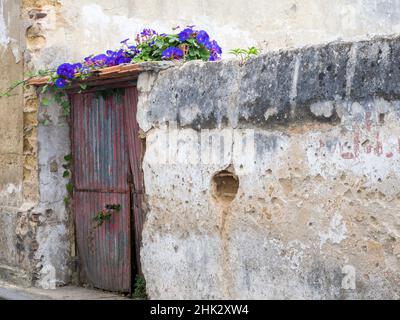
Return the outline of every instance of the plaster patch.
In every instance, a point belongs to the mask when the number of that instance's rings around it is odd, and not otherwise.
[[[8,33],[8,30],[4,16],[4,4],[3,0],[1,0],[0,3],[0,47],[1,47],[5,48],[9,43],[10,41]]]
[[[266,121],[271,117],[277,115],[278,113],[278,109],[275,107],[271,108],[268,108],[264,115]]]
[[[21,185],[17,186],[13,184],[12,185],[11,183],[6,186],[6,192],[10,194],[17,193],[21,192]]]
[[[310,106],[310,109],[313,114],[318,117],[322,117],[329,118],[333,115],[334,107],[334,106],[333,102],[329,101],[325,101],[327,102],[321,102],[315,103]]]
[[[342,241],[347,238],[346,234],[347,230],[345,222],[343,222],[343,218],[341,214],[337,213],[335,213],[330,222],[329,229],[326,233],[321,233],[319,234],[320,238],[320,247],[321,247],[328,241],[330,241],[335,244],[339,244]]]

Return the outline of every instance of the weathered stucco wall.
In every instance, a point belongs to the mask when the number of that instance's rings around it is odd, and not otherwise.
[[[146,134],[146,151],[143,165],[148,211],[143,235],[142,264],[151,298],[257,298],[261,299],[292,298],[330,299],[353,298],[400,298],[400,231],[399,227],[400,117],[400,38],[362,42],[333,44],[296,50],[275,52],[252,59],[242,66],[235,62],[206,63],[193,62],[155,74],[142,74],[139,79],[140,95],[138,117],[140,126]],[[236,174],[239,182],[235,197],[235,180],[229,178],[229,172]],[[215,173],[226,170],[221,178],[213,179]]]
[[[191,165],[178,176],[185,180],[171,185],[167,179],[175,181],[182,164],[172,165],[173,170],[164,172],[162,168],[145,167],[148,198],[151,209],[145,244],[149,254],[144,260],[148,265],[151,251],[165,246],[167,242],[155,241],[153,237],[175,240],[194,227],[199,231],[189,240],[205,249],[193,252],[190,242],[177,246],[175,259],[189,259],[180,267],[197,269],[200,280],[190,284],[181,277],[178,287],[182,296],[190,296],[194,293],[212,297],[267,294],[260,288],[250,293],[251,284],[260,276],[260,283],[273,283],[271,290],[279,287],[266,276],[269,266],[262,271],[252,271],[260,260],[249,256],[244,264],[232,264],[233,255],[261,254],[236,245],[242,234],[264,237],[264,226],[271,228],[265,241],[273,241],[274,250],[264,254],[263,258],[276,257],[279,250],[318,267],[301,270],[319,270],[320,259],[324,268],[336,268],[334,280],[337,285],[340,263],[333,262],[342,252],[353,252],[348,247],[326,259],[319,258],[328,251],[331,242],[341,238],[344,224],[346,238],[339,245],[353,246],[349,222],[368,225],[367,238],[374,242],[363,244],[362,250],[372,251],[390,266],[399,250],[393,241],[393,254],[386,258],[387,244],[383,248],[376,243],[384,243],[382,230],[395,229],[394,224],[379,219],[398,201],[379,198],[380,193],[387,195],[387,183],[371,183],[377,179],[396,181],[390,167],[397,160],[395,135],[396,99],[395,82],[387,81],[388,97],[381,92],[381,100],[371,99],[370,106],[360,105],[348,106],[375,87],[351,87],[352,79],[358,75],[372,86],[380,81],[367,81],[371,70],[362,68],[356,62],[362,49],[348,48],[336,53],[309,53],[310,68],[334,61],[325,75],[318,75],[318,79],[308,78],[297,52],[272,54],[261,64],[254,60],[242,68],[235,61],[224,64],[189,64],[181,68],[161,73],[153,88],[167,87],[170,76],[182,92],[175,97],[164,91],[154,91],[154,106],[179,104],[181,110],[155,108],[151,116],[146,114],[146,81],[149,86],[154,75],[142,75],[142,112],[139,116],[149,147],[145,161],[147,165],[156,160],[155,145],[166,133],[149,128],[168,122],[179,122],[179,133],[183,135],[179,157],[186,158],[186,152],[195,151],[187,137],[197,138],[199,128],[211,128],[210,134],[221,135],[221,128],[227,129],[225,139],[232,135],[235,146],[243,133],[256,138],[256,161],[250,175],[240,176],[240,165],[234,167],[240,178],[239,198],[232,205],[233,215],[210,202],[210,180],[212,175],[232,162],[228,147],[225,161],[218,156],[207,166]],[[14,80],[22,78],[24,71],[53,67],[62,62],[81,59],[87,55],[118,47],[120,39],[131,38],[145,26],[167,33],[172,26],[194,24],[205,29],[221,44],[225,52],[232,48],[256,45],[265,51],[340,40],[366,39],[378,35],[400,33],[400,2],[395,0],[321,0],[225,1],[49,0],[0,0],[0,88],[5,88]],[[37,121],[43,118],[35,90],[17,90],[15,96],[0,101],[0,277],[45,286],[49,285],[49,269],[57,267],[54,283],[68,283],[71,232],[67,212],[61,201],[65,191],[60,174],[61,159],[69,149],[67,133],[53,107],[49,109],[50,128],[45,127]],[[175,288],[174,275],[178,270],[171,268],[171,273],[156,279],[151,270],[147,271],[152,297],[174,296],[179,291],[163,292],[166,287]],[[319,296],[325,289],[309,289],[320,278],[289,270],[281,294],[299,278],[304,284],[304,295]],[[299,223],[297,219],[309,220],[311,233],[304,241],[300,235],[295,242],[280,234]],[[313,188],[321,180],[319,193],[332,196],[330,207],[303,208],[302,203],[315,203],[317,195],[304,191]],[[321,241],[321,256],[310,255],[311,248],[302,248],[300,244],[310,245],[312,239]],[[215,70],[214,79],[202,98],[198,93],[198,82],[207,81]],[[344,151],[346,138],[364,143],[357,151]],[[380,212],[380,217],[362,218],[349,216],[358,210],[362,212]],[[348,186],[354,196],[336,200],[333,195]],[[160,222],[166,221],[159,235],[153,233],[158,210]],[[236,220],[248,221],[239,228],[255,228],[257,232],[240,232]],[[334,82],[330,72],[337,64],[339,82]],[[319,93],[324,96],[314,96],[316,83],[326,83]],[[315,121],[314,114],[329,115],[334,114],[327,120]],[[188,194],[187,182],[194,178],[193,196]],[[226,269],[235,271],[228,281],[224,277]],[[292,77],[308,79],[294,86]],[[378,282],[385,276],[367,273]],[[318,152],[313,149],[319,138],[322,142]],[[395,56],[383,47],[381,55]],[[250,197],[258,200],[251,204],[243,199]],[[248,166],[251,156],[240,159]],[[287,213],[299,211],[303,218]],[[173,205],[180,209],[168,215]],[[343,180],[332,180],[335,175],[343,176]],[[236,272],[243,283],[237,285]],[[336,108],[328,101],[338,100]],[[305,157],[306,140],[310,146]],[[197,79],[196,71],[206,79]],[[48,149],[47,143],[52,143],[55,149]],[[340,216],[332,216],[335,207]],[[267,111],[258,106],[272,106]],[[222,254],[217,262],[214,253]],[[229,242],[224,234],[232,234]],[[360,202],[361,209],[352,209]],[[329,228],[338,228],[339,235]],[[352,210],[346,215],[346,205]],[[243,210],[251,213],[242,217]],[[241,129],[231,133],[232,127]],[[268,189],[268,198],[262,191]],[[394,79],[398,69],[393,69]]]
[[[1,140],[0,147],[0,277],[4,275],[14,279],[19,278],[22,282],[24,278],[23,267],[19,263],[16,245],[16,236],[15,231],[18,221],[17,212],[23,201],[22,187],[23,181],[23,102],[22,89],[15,91],[13,96],[0,98],[0,136]],[[21,1],[12,0],[0,0],[0,92],[14,81],[21,79],[23,75],[23,62],[21,61],[23,50],[21,42],[21,26],[14,20],[19,18]]]
[[[213,1],[209,0],[197,1],[175,0],[168,1],[150,0],[145,1],[133,0],[116,0],[112,1],[100,0],[24,0],[25,8],[34,16],[38,17],[39,26],[33,26],[28,33],[28,46],[31,50],[29,57],[37,67],[47,67],[72,59],[81,59],[86,55],[117,47],[122,39],[134,37],[143,27],[151,27],[162,32],[168,32],[176,25],[184,26],[194,24],[209,31],[211,36],[219,41],[226,52],[232,48],[256,45],[264,50],[302,46],[308,44],[316,44],[341,39],[349,40],[383,34],[391,34],[400,32],[400,2],[396,0],[339,0],[335,1],[315,0],[252,0],[248,1],[236,0]]]
[[[63,201],[66,193],[65,185],[67,181],[62,176],[63,157],[69,153],[69,143],[68,126],[58,107],[53,105],[40,110],[37,96],[34,88],[24,90],[20,88],[13,92],[13,96],[0,98],[0,136],[2,140],[0,147],[0,278],[26,285],[33,284],[47,288],[71,282],[71,246],[70,221]],[[33,70],[35,67],[29,57],[35,37],[30,34],[31,26],[39,27],[41,15],[31,14],[36,10],[26,6],[41,6],[44,1],[16,1],[0,0],[0,87],[2,91],[15,81],[24,78],[24,71]],[[43,124],[46,119],[49,125]]]
[[[18,90],[14,96],[4,98],[0,100],[0,119],[4,122],[0,127],[0,136],[2,139],[0,146],[0,162],[1,166],[0,177],[0,205],[17,206],[21,204],[22,176],[21,164],[22,160],[22,113],[23,107],[22,94],[22,90]],[[0,70],[0,88],[8,87],[10,83],[21,78],[23,70],[23,64],[21,61],[21,53],[19,45],[20,37],[20,26],[12,24],[12,17],[19,16],[20,9],[17,1],[8,1],[2,0],[0,3],[0,55],[1,59]]]

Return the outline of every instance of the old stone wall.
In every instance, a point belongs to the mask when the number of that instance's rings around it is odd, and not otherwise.
[[[213,63],[193,62],[155,74],[142,74],[139,79],[138,121],[146,137],[146,150],[143,165],[148,212],[143,234],[142,265],[151,298],[174,299],[234,298],[285,299],[400,298],[399,262],[400,256],[399,202],[400,112],[400,37],[365,42],[339,43],[288,51],[273,52],[250,60],[243,65],[236,61]]]
[[[22,89],[17,89],[12,96],[0,99],[0,203],[0,275],[23,282],[25,282],[25,276],[24,267],[20,262],[16,247],[17,237],[15,231],[18,224],[18,211],[23,201],[23,94]],[[23,33],[20,24],[14,22],[20,18],[21,8],[21,1],[9,0],[0,0],[0,85],[1,91],[15,81],[23,78]]]
[[[2,139],[0,146],[0,277],[25,285],[35,285],[47,288],[71,282],[71,250],[73,246],[69,215],[64,203],[66,179],[62,177],[64,156],[69,153],[69,128],[58,106],[53,105],[39,108],[39,100],[35,88],[17,88],[10,97],[0,99],[0,135]],[[25,72],[37,70],[31,58],[38,49],[38,44],[44,32],[42,6],[56,6],[58,1],[16,1],[0,0],[0,7],[0,87],[2,91],[16,80],[23,79]]]
[[[316,0],[248,0],[197,1],[175,0],[168,1],[150,0],[143,1],[135,0],[116,0],[112,1],[100,0],[24,0],[24,5],[28,20],[38,22],[31,26],[27,25],[27,39],[30,52],[29,57],[37,68],[54,66],[67,60],[81,59],[89,54],[119,47],[121,39],[134,38],[143,27],[150,27],[162,32],[168,32],[177,25],[184,26],[194,24],[209,31],[210,35],[220,42],[225,52],[233,48],[255,45],[265,50],[284,48],[323,43],[341,39],[345,40],[364,39],[377,35],[400,33],[400,2],[396,0],[338,0],[334,1]]]
[[[219,211],[224,226],[229,225],[232,215],[226,214],[225,200],[214,208],[210,203],[210,178],[221,169],[235,170],[239,178],[239,196],[257,198],[261,188],[271,189],[271,195],[264,203],[257,200],[251,205],[244,201],[241,208],[250,211],[260,207],[271,218],[276,211],[281,222],[281,230],[273,224],[275,236],[283,230],[287,219],[295,217],[279,213],[293,211],[299,192],[315,185],[314,177],[328,187],[327,177],[319,171],[327,170],[333,175],[351,168],[356,177],[373,172],[388,173],[396,156],[395,150],[382,151],[397,144],[392,131],[396,96],[395,81],[385,79],[386,91],[370,97],[370,107],[355,104],[359,113],[349,114],[348,100],[352,103],[377,86],[380,81],[368,79],[370,70],[356,63],[363,57],[363,48],[344,44],[342,50],[322,52],[320,48],[271,54],[250,62],[243,68],[233,61],[222,64],[202,64],[194,63],[166,72],[155,78],[155,73],[144,74],[141,78],[142,93],[139,117],[149,145],[145,164],[166,155],[154,155],[159,138],[182,133],[184,138],[178,140],[180,160],[194,150],[187,138],[191,137],[196,140],[200,129],[209,129],[208,134],[222,137],[237,147],[242,135],[257,141],[256,156],[260,157],[248,179],[241,177],[240,166],[230,166],[233,153],[224,147],[226,159],[214,152],[207,166],[189,166],[180,184],[169,186],[167,178],[182,166],[174,164],[161,185],[145,167],[149,203],[152,207],[148,226],[152,225],[157,206],[160,212],[183,200],[177,207],[191,218],[192,199],[197,200],[195,215],[203,220],[196,228],[207,230],[208,238],[191,238],[195,242],[210,247],[206,257],[197,252],[188,251],[194,258],[209,261],[208,268],[222,265],[211,259],[215,252],[228,252],[227,231],[219,226],[214,213]],[[331,1],[317,0],[186,1],[182,0],[160,1],[114,0],[0,0],[0,90],[22,77],[24,72],[52,67],[66,61],[80,60],[87,55],[118,47],[120,39],[131,38],[145,26],[167,33],[172,26],[193,24],[208,31],[222,46],[225,52],[232,48],[256,45],[266,52],[277,49],[319,44],[337,40],[370,39],[375,36],[400,33],[400,2],[396,0],[345,0]],[[20,282],[45,286],[53,266],[57,269],[55,280],[57,284],[67,283],[71,271],[68,256],[73,256],[73,231],[69,226],[69,215],[61,200],[65,194],[64,181],[60,176],[63,156],[69,151],[68,133],[53,105],[47,111],[39,107],[37,92],[32,89],[18,89],[12,97],[0,99],[0,254],[0,276]],[[204,293],[211,287],[210,296],[235,296],[234,277],[227,282],[222,276],[225,271],[219,271],[210,278],[208,272],[200,273],[204,280]],[[327,161],[314,154],[312,176],[298,174],[304,164],[304,142],[319,138],[323,141],[322,154],[336,154]],[[353,125],[358,126],[363,145],[357,151],[344,151],[344,133],[352,140]],[[251,256],[245,266],[231,266],[245,274],[246,284],[263,275],[247,272],[253,264]],[[326,227],[323,249],[328,245],[332,234],[327,215],[319,226],[310,220],[316,231]],[[202,190],[189,197],[184,186],[188,179],[196,179]],[[155,281],[150,270],[147,274],[153,296],[167,296]],[[156,105],[169,105],[162,113],[157,106],[150,115],[146,113],[149,96],[152,89]],[[275,243],[275,250],[282,248],[297,257],[297,242],[288,250],[283,238]],[[355,193],[354,206],[372,191],[360,183],[361,193]],[[313,73],[331,60],[327,74],[320,72],[317,79],[307,77],[308,72]],[[162,90],[172,80],[174,96]],[[369,243],[366,250],[372,248],[382,257],[380,246]],[[378,56],[395,56],[386,46]],[[355,190],[354,177],[346,174],[348,184]],[[206,92],[197,83],[207,82],[214,71]],[[340,225],[346,217],[342,214],[331,223]],[[308,52],[308,68],[303,66],[303,52]],[[156,249],[158,244],[146,240],[146,248]],[[48,112],[49,127],[43,125],[44,111]],[[276,175],[276,169],[266,167],[278,164],[283,176]],[[366,130],[360,123],[365,118],[371,117]],[[224,253],[222,262],[227,265],[232,257]],[[375,163],[381,163],[385,155],[385,165],[378,170]],[[337,66],[338,83],[331,72]],[[189,287],[182,295],[188,296],[194,291]],[[292,78],[305,79],[294,86]],[[365,55],[366,65],[371,56],[369,50]],[[384,228],[378,218],[376,230]],[[176,217],[177,226],[170,228],[178,228],[183,222]],[[163,128],[168,122],[175,131]],[[393,78],[397,79],[397,69],[393,67]],[[322,189],[328,194],[335,194],[334,190]],[[364,162],[353,165],[360,156]],[[210,244],[208,240],[217,237],[217,242]],[[277,160],[288,156],[287,163]],[[242,160],[249,165],[251,156]],[[359,87],[351,88],[352,79]],[[174,214],[165,221],[175,221]],[[370,133],[375,127],[384,130]],[[258,106],[271,106],[266,111]],[[267,178],[260,179],[258,174],[264,174]],[[197,263],[189,268],[201,268]],[[225,239],[221,247],[218,239]],[[179,110],[170,107],[179,104]],[[375,203],[371,197],[366,203]],[[320,213],[312,211],[310,217]],[[364,155],[362,150],[372,150]],[[306,156],[312,157],[312,150]]]

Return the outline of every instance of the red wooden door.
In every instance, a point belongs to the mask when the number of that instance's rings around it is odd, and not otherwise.
[[[137,94],[135,88],[127,88],[122,96],[111,96],[104,98],[94,92],[73,94],[71,100],[73,106],[72,123],[73,175],[74,187],[73,206],[76,230],[76,240],[80,265],[81,280],[95,287],[111,291],[130,292],[132,284],[132,272],[141,272],[133,267],[141,264],[132,260],[139,256],[133,248],[140,246],[140,236],[142,219],[135,217],[140,215],[135,202],[141,200],[135,198],[137,188],[134,184],[135,180],[141,186],[140,164],[135,162],[140,160],[136,154],[138,147],[137,123],[135,119],[136,113]],[[103,215],[103,222],[95,218]],[[135,215],[132,215],[132,200]],[[133,235],[131,226],[134,222]]]

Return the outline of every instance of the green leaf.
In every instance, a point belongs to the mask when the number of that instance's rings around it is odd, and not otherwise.
[[[70,172],[67,170],[66,169],[63,173],[63,178],[66,178],[70,176]]]
[[[67,207],[70,203],[70,197],[66,196],[65,198],[64,196],[64,203]]]
[[[68,162],[72,161],[72,156],[73,155],[69,154],[64,156],[64,160]]]
[[[48,106],[49,104],[49,99],[47,97],[43,97],[41,102],[42,106]]]
[[[47,119],[46,118],[43,122],[44,127],[45,126],[48,126],[50,123],[51,122]]]
[[[73,187],[72,183],[68,183],[66,186],[66,188],[69,194],[72,195],[73,191]]]
[[[48,88],[48,84],[44,86],[43,86],[41,90],[41,94],[47,93],[46,92]]]

